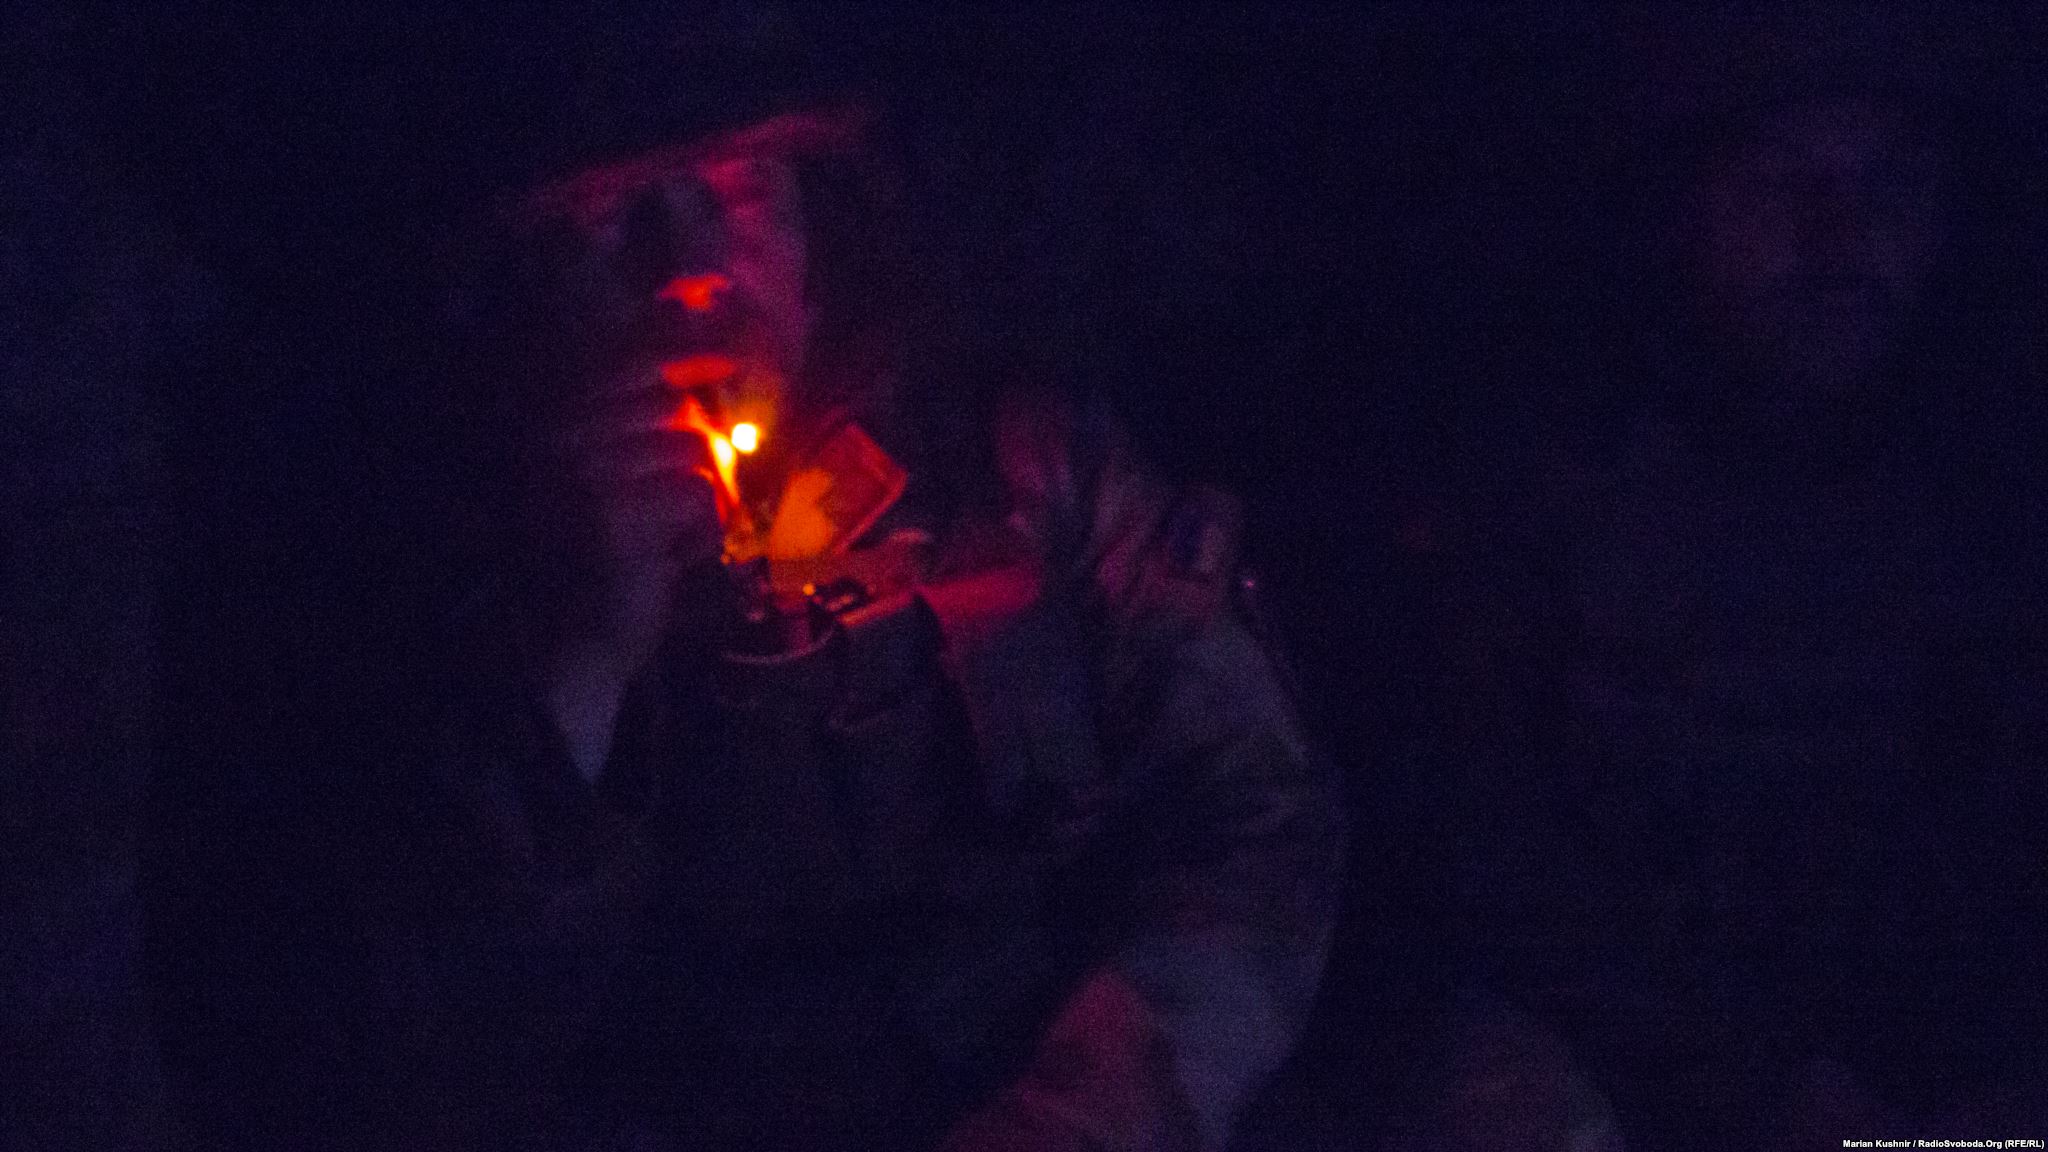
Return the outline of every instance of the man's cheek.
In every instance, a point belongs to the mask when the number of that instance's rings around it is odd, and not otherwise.
[[[611,280],[594,269],[567,282],[565,298],[561,302],[560,314],[572,325],[574,340],[598,359],[618,351],[636,316],[636,308]]]
[[[783,304],[802,295],[805,267],[805,253],[802,245],[788,239],[780,239],[774,242],[760,244],[756,252],[731,260],[735,280],[743,282],[760,300]]]

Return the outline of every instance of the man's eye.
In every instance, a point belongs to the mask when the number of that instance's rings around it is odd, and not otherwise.
[[[657,191],[650,190],[635,198],[620,224],[618,246],[612,261],[616,273],[632,295],[651,294],[669,279],[677,263],[674,221],[665,200]]]

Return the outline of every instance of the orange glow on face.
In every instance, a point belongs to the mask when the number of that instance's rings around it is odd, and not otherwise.
[[[737,458],[737,452],[732,442],[725,437],[714,434],[710,438],[715,461],[719,469],[722,481],[731,486]]]
[[[692,276],[679,277],[670,281],[659,294],[660,299],[678,301],[686,310],[697,313],[709,312],[716,304],[719,296],[730,287],[730,281],[726,276],[716,273],[706,273]]]
[[[661,378],[671,386],[682,390],[717,384],[731,378],[739,370],[736,362],[729,357],[707,354],[665,363],[660,367]]]
[[[750,454],[757,450],[760,438],[759,429],[755,424],[743,422],[735,425],[731,431],[730,442],[732,448],[742,455]]]

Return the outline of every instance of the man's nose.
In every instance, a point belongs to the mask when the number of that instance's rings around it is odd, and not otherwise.
[[[672,277],[658,290],[651,318],[656,342],[667,358],[662,369],[666,382],[683,389],[717,388],[730,382],[742,342],[742,318],[735,306],[732,280],[722,272],[704,269]],[[714,409],[723,405],[706,400]]]
[[[697,269],[670,276],[651,296],[650,321],[678,349],[729,351],[745,327],[745,314],[740,293],[727,274],[698,264]]]

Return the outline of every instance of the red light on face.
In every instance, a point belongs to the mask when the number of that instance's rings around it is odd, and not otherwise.
[[[713,355],[701,355],[662,364],[660,368],[662,379],[672,387],[685,390],[719,384],[737,373],[737,364],[728,357]]]
[[[697,313],[709,312],[716,304],[719,296],[730,287],[730,280],[717,272],[677,278],[669,282],[658,295],[660,299],[678,301],[686,310]]]

